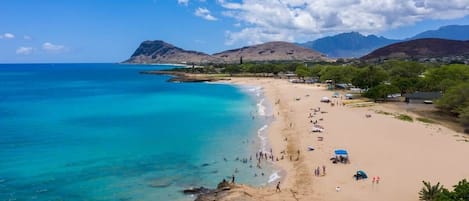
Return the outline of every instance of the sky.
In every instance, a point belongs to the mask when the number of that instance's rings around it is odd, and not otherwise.
[[[78,1],[68,0],[1,0],[0,5],[0,63],[58,63],[81,62],[120,62],[127,59],[143,40],[162,40],[184,49],[213,53],[249,45],[272,41],[304,42],[344,32],[356,31],[365,34],[374,34],[395,39],[404,39],[427,30],[433,30],[445,25],[460,24],[469,24],[469,0],[292,0],[113,0],[82,0]]]

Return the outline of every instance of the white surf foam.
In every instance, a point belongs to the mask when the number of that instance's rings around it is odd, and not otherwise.
[[[281,177],[279,174],[279,171],[276,171],[270,175],[269,178],[268,183],[272,183],[282,178]]]
[[[261,116],[266,116],[266,106],[264,106],[264,102],[265,100],[263,97],[257,104],[258,115]]]
[[[259,129],[258,129],[257,133],[260,140],[260,151],[265,152],[267,152],[267,145],[268,143],[267,132],[263,132],[268,128],[268,125],[265,125],[263,126]]]

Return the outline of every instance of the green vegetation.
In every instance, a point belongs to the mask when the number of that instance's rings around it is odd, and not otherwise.
[[[454,86],[449,87],[445,94],[437,102],[437,106],[442,110],[458,116],[460,121],[464,126],[469,127],[469,82],[464,83],[460,83]]]
[[[435,123],[433,120],[426,118],[421,117],[417,117],[416,119],[421,122],[426,123],[432,124]]]
[[[326,63],[278,62],[229,64],[217,64],[202,68],[191,68],[177,69],[180,71],[194,73],[202,73],[217,74],[224,73],[230,76],[240,75],[245,76],[264,76],[273,77],[295,73],[300,80],[305,80],[309,79],[316,80],[323,82],[331,80],[333,84],[344,83],[350,83],[357,87],[368,90],[362,95],[375,101],[388,101],[388,95],[398,93],[403,95],[415,92],[430,92],[441,91],[444,96],[435,102],[438,108],[444,113],[458,118],[461,124],[469,131],[469,65],[465,64],[449,64],[421,63],[410,61],[391,60],[380,63],[364,63],[356,60],[347,62],[343,61],[334,63]]]
[[[465,201],[469,200],[469,182],[465,179],[462,180],[458,182],[458,184],[453,186],[453,190],[451,191],[448,190],[438,183],[436,185],[432,185],[428,182],[423,181],[424,186],[419,193],[419,199],[423,201]]]
[[[413,122],[413,118],[410,116],[403,114],[398,114],[400,115],[396,116],[396,118],[401,120],[406,121]]]
[[[389,94],[393,94],[399,92],[399,88],[393,85],[383,84],[378,84],[380,85],[370,88],[366,93],[365,91],[364,96],[373,99],[374,101],[381,100],[386,101]]]
[[[378,110],[374,112],[378,114],[389,115],[393,115],[393,113],[388,112],[380,110]]]
[[[443,186],[440,186],[440,185],[439,181],[436,185],[432,185],[430,184],[432,183],[423,181],[424,186],[419,193],[419,199],[423,201],[435,201],[437,200],[437,196],[443,192]]]

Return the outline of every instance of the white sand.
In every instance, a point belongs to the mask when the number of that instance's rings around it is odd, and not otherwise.
[[[269,128],[269,139],[275,154],[279,156],[281,151],[285,150],[296,159],[298,148],[301,152],[299,161],[289,161],[289,157],[276,163],[288,173],[282,182],[282,193],[274,193],[274,187],[259,189],[245,188],[257,200],[368,200],[395,201],[418,200],[418,193],[422,186],[422,180],[434,182],[438,181],[449,188],[463,178],[469,178],[469,142],[462,141],[464,134],[457,133],[439,125],[431,125],[418,122],[408,122],[397,119],[390,115],[378,114],[372,110],[381,110],[391,112],[396,112],[394,108],[381,105],[370,107],[331,106],[318,101],[324,96],[330,96],[334,93],[316,85],[293,84],[285,80],[276,79],[242,78],[233,78],[229,83],[244,85],[255,85],[263,87],[266,96],[273,106],[276,119]],[[333,151],[338,148],[348,149],[351,160],[351,164],[332,164],[329,159],[333,156]],[[318,113],[312,120],[325,119],[317,123],[326,128],[325,132],[320,134],[310,132],[312,125],[308,116],[312,112],[310,108],[321,107],[325,114]],[[355,181],[353,176],[357,170],[364,170],[369,176],[368,180]],[[319,177],[314,176],[314,168],[326,165],[326,175]],[[372,184],[372,176],[378,176],[382,179],[379,184]],[[308,153],[306,146],[313,146],[317,149]],[[323,136],[325,141],[318,141],[317,136]],[[371,114],[372,118],[366,118],[365,114]],[[340,192],[336,192],[337,185],[341,188]],[[280,100],[280,104],[275,104],[276,100]]]

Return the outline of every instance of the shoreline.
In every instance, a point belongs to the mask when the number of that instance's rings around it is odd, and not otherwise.
[[[394,108],[385,105],[375,104],[365,107],[353,107],[349,105],[343,105],[333,107],[318,101],[323,96],[331,96],[334,91],[328,91],[315,85],[293,84],[284,80],[268,78],[232,78],[231,80],[221,82],[238,85],[254,85],[262,87],[267,101],[271,103],[275,118],[268,129],[269,140],[275,156],[285,151],[286,159],[274,163],[286,172],[281,181],[282,192],[275,192],[275,186],[257,187],[252,187],[241,185],[232,190],[233,194],[249,193],[249,200],[382,200],[386,201],[397,200],[418,200],[418,192],[422,186],[422,180],[441,183],[446,186],[450,186],[464,178],[469,178],[469,172],[464,167],[469,167],[469,162],[457,159],[464,158],[464,153],[469,153],[469,143],[458,139],[469,139],[464,134],[458,133],[438,124],[428,124],[416,121],[412,122],[403,121],[391,116],[374,112],[380,110],[400,112]],[[338,148],[348,149],[351,159],[351,164],[333,164],[328,160],[333,154],[333,150]],[[359,169],[366,171],[369,175],[369,179],[356,182],[351,176]],[[320,119],[319,124],[325,128],[324,133],[311,133],[312,121]],[[324,165],[327,169],[327,174],[313,175],[313,169]],[[370,178],[378,176],[383,180],[379,185],[372,183]],[[313,108],[321,107],[322,113],[315,114],[311,117]],[[332,99],[338,103],[346,103],[343,99]],[[299,160],[295,160],[297,151],[301,151]],[[315,151],[307,151],[307,146],[313,146]],[[340,192],[335,191],[337,186],[341,188]],[[287,158],[293,157],[292,162]],[[451,168],[450,172],[440,170],[447,170]],[[217,200],[231,200],[221,198]],[[322,137],[321,142],[318,137]]]
[[[258,121],[260,121],[256,130],[254,138],[256,138],[255,141],[258,141],[257,146],[254,151],[257,153],[269,153],[273,149],[270,141],[269,134],[269,129],[276,120],[271,102],[265,94],[264,90],[261,86],[255,85],[237,84],[226,81],[210,82],[206,83],[225,84],[234,86],[245,92],[249,95],[255,100],[256,108],[256,114],[251,114],[253,118],[264,118]],[[268,168],[272,171],[268,173],[267,181],[266,179],[264,184],[258,187],[270,186],[279,179],[285,178],[278,173],[285,171],[276,165],[274,161],[269,158],[268,160],[262,160],[262,162],[266,162],[268,164]]]

